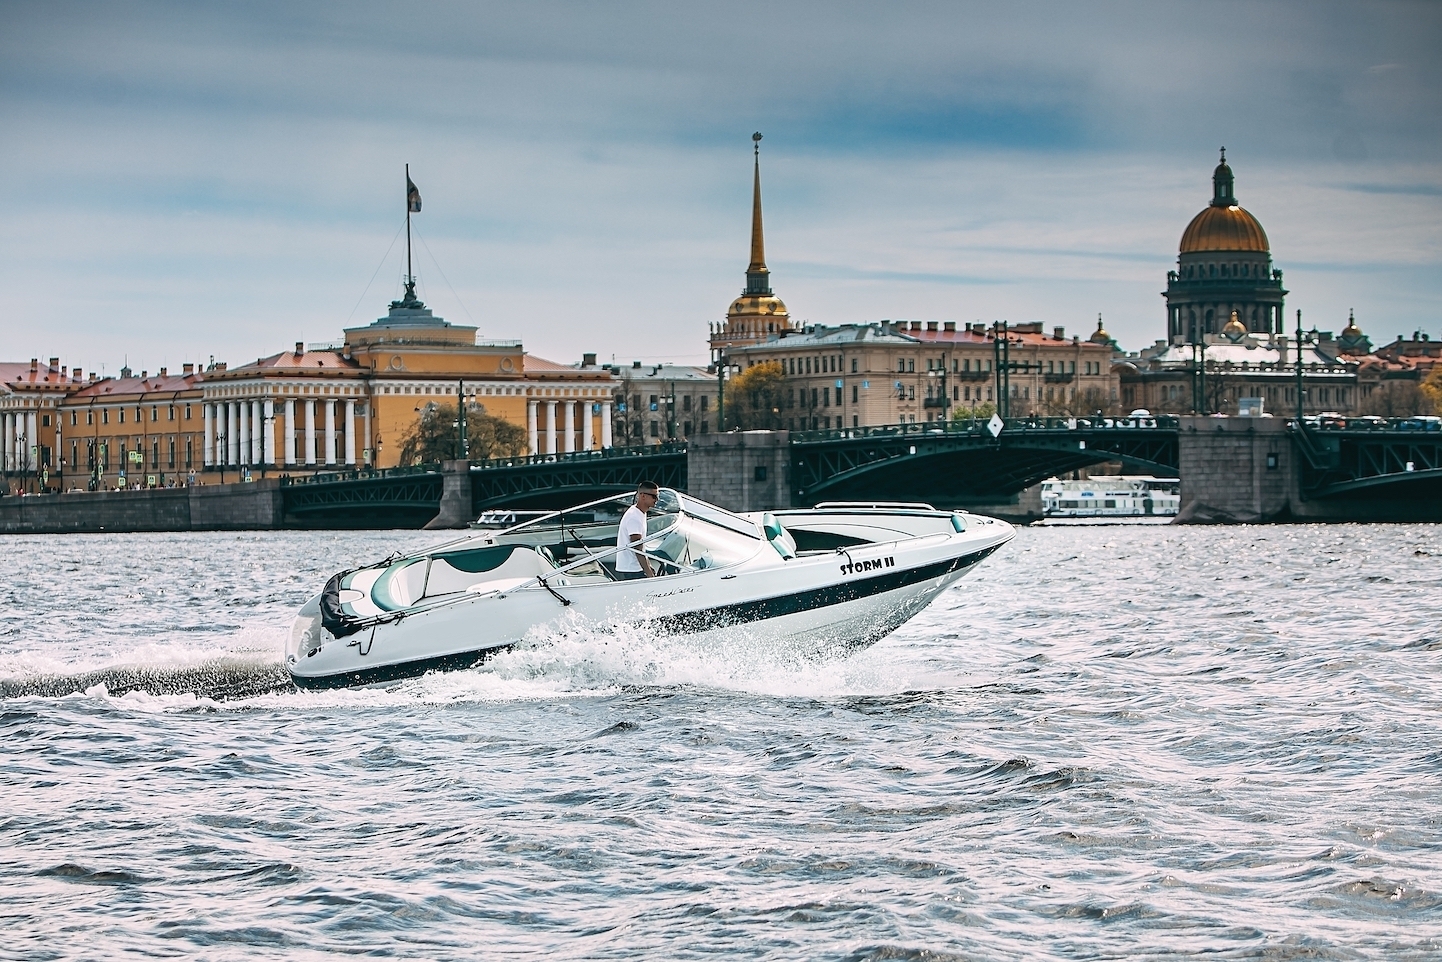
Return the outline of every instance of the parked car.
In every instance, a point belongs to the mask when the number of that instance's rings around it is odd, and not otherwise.
[[[1435,431],[1442,431],[1442,417],[1419,415],[1402,421],[1397,425],[1399,429],[1408,430]]]

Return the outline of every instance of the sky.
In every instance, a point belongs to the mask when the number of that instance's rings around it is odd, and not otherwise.
[[[1185,224],[1208,203],[1218,147],[1226,146],[1240,204],[1259,218],[1305,325],[1340,332],[1350,309],[1376,343],[1418,330],[1442,335],[1442,3],[605,3],[0,2],[0,360],[48,359],[109,373],[220,360],[237,365],[371,322],[400,294],[405,268],[404,165],[425,199],[414,220],[417,291],[439,315],[549,358],[705,362],[707,334],[742,288],[748,257],[753,132],[760,130],[767,264],[793,319],[828,324],[886,319],[1041,320],[1085,336],[1098,321],[1129,351],[1165,336],[1164,288]]]

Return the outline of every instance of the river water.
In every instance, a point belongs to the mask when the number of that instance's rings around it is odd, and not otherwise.
[[[287,686],[279,653],[292,611],[336,568],[438,540],[422,533],[263,533],[8,537],[0,591],[0,959],[96,959],[122,956],[281,959],[366,955],[419,959],[558,958],[1056,959],[1146,957],[1437,959],[1442,945],[1442,527],[1337,525],[1208,528],[1108,527],[1028,529],[911,623],[863,653],[805,661],[774,651],[701,652],[683,638],[595,635],[576,625],[471,671],[418,679],[385,691],[298,693]]]

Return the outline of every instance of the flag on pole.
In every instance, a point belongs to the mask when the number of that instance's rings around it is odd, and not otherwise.
[[[422,201],[418,189],[411,179],[407,175],[407,198],[408,210],[413,213],[421,211],[422,205]]]

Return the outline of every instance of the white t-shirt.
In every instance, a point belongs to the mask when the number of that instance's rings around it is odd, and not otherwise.
[[[618,530],[617,545],[621,549],[616,556],[616,568],[618,572],[638,572],[642,570],[640,562],[633,550],[628,550],[632,543],[632,535],[638,535],[644,539],[646,532],[646,514],[633,504],[624,514]]]

